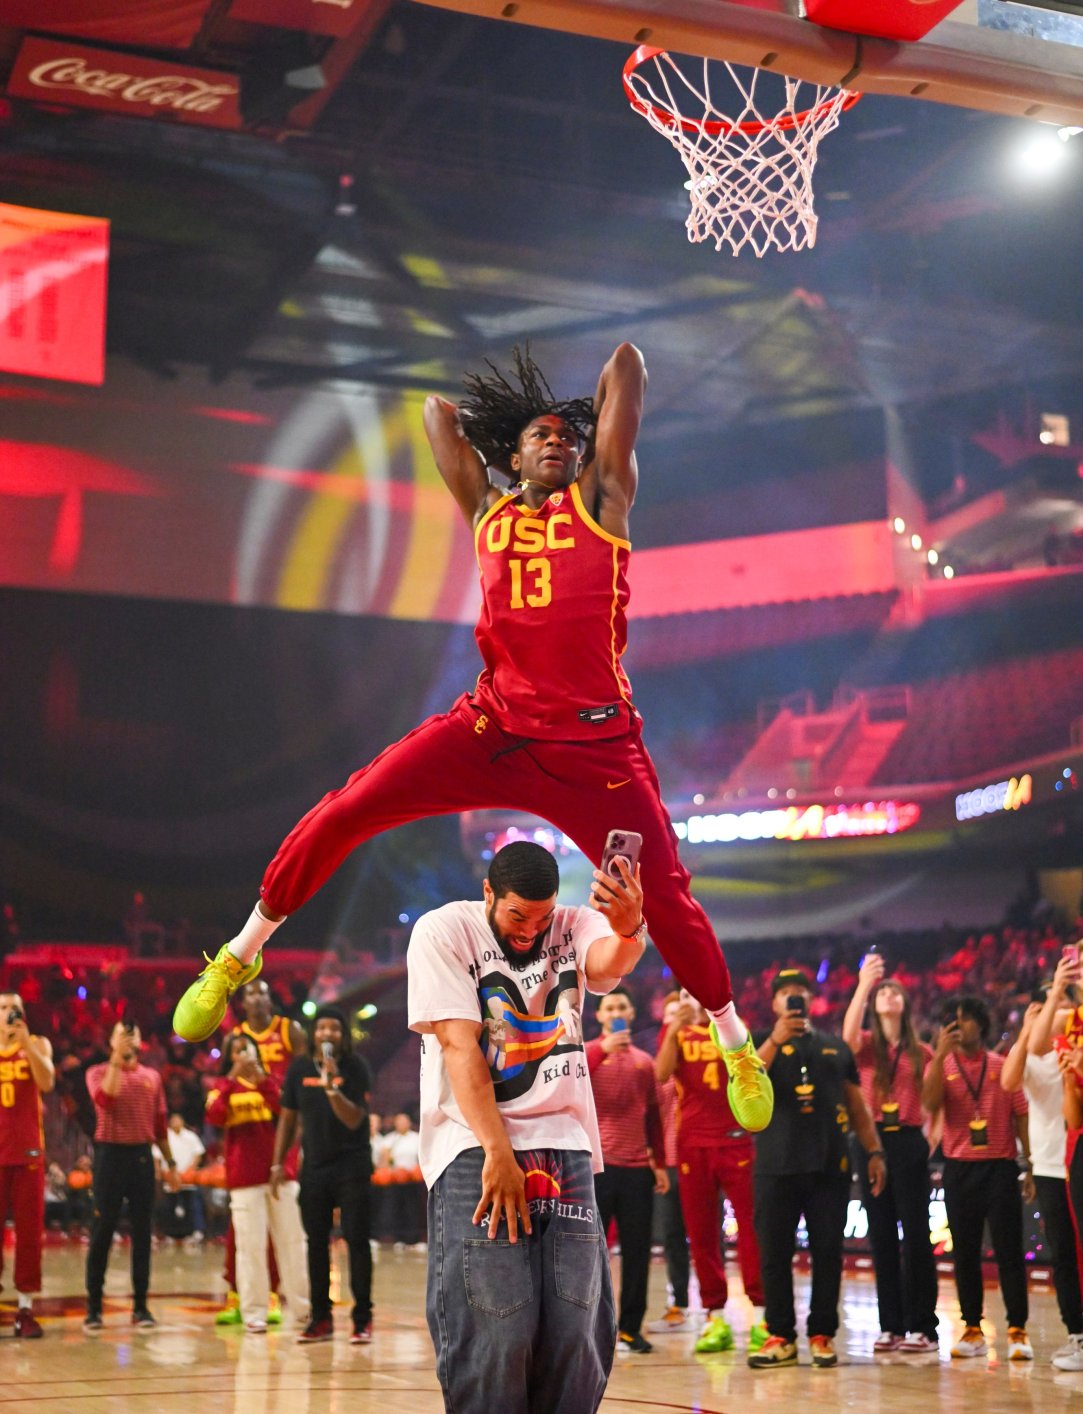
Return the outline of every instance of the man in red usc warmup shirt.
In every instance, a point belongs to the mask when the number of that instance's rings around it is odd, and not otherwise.
[[[726,1098],[726,1078],[723,1058],[708,1029],[706,1014],[694,999],[683,991],[675,1024],[666,1028],[660,1039],[655,1066],[659,1083],[673,1077],[678,1087],[677,1153],[682,1210],[707,1322],[695,1348],[702,1353],[733,1349],[733,1333],[723,1313],[728,1297],[719,1212],[721,1195],[729,1198],[738,1225],[738,1256],[745,1292],[754,1307],[750,1349],[758,1348],[766,1337],[762,1322],[763,1295],[759,1251],[753,1220],[753,1190],[754,1150],[752,1141],[736,1122]]]
[[[651,936],[673,971],[704,1003],[727,1053],[731,1106],[743,1127],[762,1130],[770,1120],[774,1091],[734,1006],[729,973],[709,918],[694,899],[621,662],[627,635],[629,519],[638,483],[636,447],[647,377],[640,350],[625,342],[606,361],[592,401],[556,402],[537,366],[516,351],[518,389],[500,374],[471,378],[461,407],[434,395],[425,404],[424,419],[436,466],[474,535],[483,599],[476,635],[485,666],[475,686],[444,715],[430,718],[323,799],[289,834],[265,873],[259,903],[237,937],[225,945],[177,1005],[173,1023],[181,1036],[204,1040],[220,1023],[230,993],[260,970],[262,948],[284,917],[306,902],[356,846],[384,829],[426,816],[500,805],[538,813],[574,839],[597,867],[613,827],[642,834],[642,886],[649,903]],[[513,483],[506,491],[492,484],[490,467]]]
[[[17,1338],[40,1338],[43,1332],[32,1311],[32,1296],[42,1288],[42,1241],[44,1221],[44,1144],[41,1095],[54,1089],[55,1079],[51,1044],[46,1038],[29,1034],[22,1000],[16,992],[0,993],[0,1233],[9,1214],[15,1225],[15,1281],[18,1303],[14,1332]],[[0,1249],[0,1271],[3,1259]]]

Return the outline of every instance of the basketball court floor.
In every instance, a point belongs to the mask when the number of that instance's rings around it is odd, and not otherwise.
[[[107,1278],[104,1332],[88,1337],[81,1331],[83,1247],[47,1249],[44,1296],[37,1307],[47,1335],[39,1342],[17,1342],[10,1336],[13,1302],[0,1313],[0,1405],[45,1414],[282,1414],[331,1414],[372,1409],[394,1414],[436,1414],[443,1409],[424,1314],[425,1255],[381,1249],[375,1272],[376,1334],[370,1347],[350,1347],[348,1313],[339,1306],[334,1343],[300,1347],[285,1329],[251,1337],[238,1328],[215,1328],[222,1248],[181,1251],[170,1245],[153,1257],[151,1306],[160,1324],[154,1332],[135,1334],[129,1323],[126,1247],[115,1249]],[[745,1414],[754,1407],[875,1410],[898,1414],[937,1410],[945,1414],[1083,1410],[1083,1374],[1060,1374],[1049,1365],[1049,1353],[1064,1339],[1051,1293],[1033,1293],[1030,1332],[1037,1356],[1033,1364],[1009,1365],[993,1350],[988,1359],[951,1362],[946,1349],[960,1328],[951,1282],[941,1283],[941,1357],[877,1357],[868,1354],[878,1328],[872,1279],[846,1276],[837,1370],[812,1370],[802,1343],[801,1366],[756,1373],[745,1366],[741,1328],[736,1352],[696,1357],[691,1334],[657,1337],[653,1355],[618,1357],[602,1409],[609,1414]],[[665,1268],[652,1263],[650,1314],[659,1315],[664,1306]],[[999,1293],[988,1292],[986,1334],[1004,1338]],[[798,1310],[807,1298],[807,1277],[797,1275]]]

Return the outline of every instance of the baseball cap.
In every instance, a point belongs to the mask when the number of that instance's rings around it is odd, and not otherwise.
[[[799,986],[814,994],[817,990],[815,983],[805,970],[798,968],[786,968],[779,971],[772,981],[771,988],[772,996],[785,986],[794,985]]]

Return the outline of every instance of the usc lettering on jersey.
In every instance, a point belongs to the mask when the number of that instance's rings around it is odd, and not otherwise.
[[[678,1061],[674,1076],[678,1095],[676,1122],[678,1147],[715,1147],[722,1144],[746,1142],[747,1137],[735,1121],[726,1096],[728,1074],[721,1054],[711,1039],[707,1026],[682,1027],[678,1034]]]
[[[507,732],[565,741],[623,735],[636,715],[621,658],[626,647],[629,543],[606,533],[586,510],[576,483],[552,493],[536,511],[523,506],[513,492],[494,504],[478,525],[474,536],[484,601],[475,634],[485,665],[475,688],[474,701]]]
[[[33,1078],[26,1052],[21,1047],[6,1051],[0,1050],[0,1165],[22,1165],[41,1161],[44,1146],[41,1094]]]

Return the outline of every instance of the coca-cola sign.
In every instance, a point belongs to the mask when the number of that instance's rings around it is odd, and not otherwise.
[[[238,77],[226,73],[179,65],[155,59],[29,36],[23,42],[6,89],[10,96],[110,110],[146,118],[166,118],[233,130],[241,126]]]

